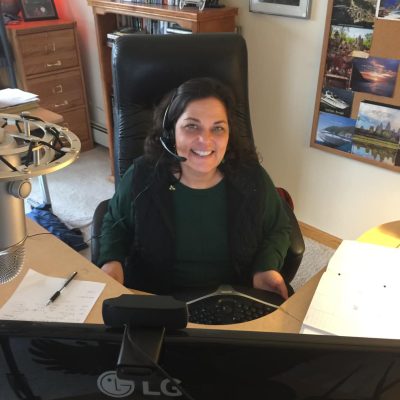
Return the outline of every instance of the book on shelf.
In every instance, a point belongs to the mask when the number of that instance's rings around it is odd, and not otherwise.
[[[171,23],[166,21],[153,20],[148,18],[135,17],[131,17],[129,21],[125,21],[128,25],[121,28],[112,32],[107,33],[107,46],[112,47],[114,43],[117,38],[125,35],[138,34],[191,34],[193,31],[186,29],[175,23]]]
[[[171,23],[166,29],[166,34],[192,34],[192,31],[188,29],[183,28],[179,25],[175,23]]]
[[[128,3],[143,4],[162,5],[173,5],[178,6],[179,4],[179,0],[123,0],[123,3]]]

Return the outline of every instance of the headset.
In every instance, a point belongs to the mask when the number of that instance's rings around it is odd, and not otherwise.
[[[175,138],[175,133],[173,127],[167,128],[168,115],[170,108],[177,96],[176,92],[175,92],[166,108],[163,118],[162,127],[162,134],[160,138],[161,144],[166,151],[177,160],[180,162],[183,162],[187,160],[187,158],[178,155],[176,151]]]

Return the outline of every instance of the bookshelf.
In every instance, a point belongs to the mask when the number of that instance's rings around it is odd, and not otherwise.
[[[205,32],[235,32],[235,18],[238,13],[238,9],[234,7],[212,8],[207,8],[202,11],[195,7],[186,7],[181,10],[176,6],[142,4],[134,3],[122,2],[114,0],[87,0],[88,5],[92,7],[94,16],[99,56],[99,60],[103,89],[103,98],[111,164],[111,174],[114,175],[113,158],[114,151],[113,140],[113,130],[112,103],[111,99],[112,93],[111,49],[107,44],[107,33],[112,32],[118,28],[118,20],[119,16],[126,16],[146,18],[154,20],[172,22],[179,24],[182,28],[190,30],[194,33]]]

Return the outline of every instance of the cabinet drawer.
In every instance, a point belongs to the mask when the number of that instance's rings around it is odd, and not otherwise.
[[[81,142],[83,152],[84,151],[93,148],[93,144],[92,135],[89,129],[89,125],[87,119],[86,108],[81,108],[75,110],[62,113],[64,120],[60,125],[67,127],[70,130],[78,136]]]
[[[85,101],[81,76],[80,71],[77,70],[64,73],[52,74],[48,76],[38,78],[30,79],[27,82],[29,91],[39,95],[40,101],[40,105],[43,107],[62,114],[64,110],[67,110],[77,106],[84,105]]]
[[[27,76],[77,66],[78,64],[78,56],[76,51],[75,38],[73,29],[64,29],[60,30],[39,33],[35,33],[27,35],[19,35],[18,39],[25,73]]]

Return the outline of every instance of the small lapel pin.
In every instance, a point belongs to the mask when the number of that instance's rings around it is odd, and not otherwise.
[[[169,191],[175,191],[176,190],[174,186],[171,184],[169,187]]]

